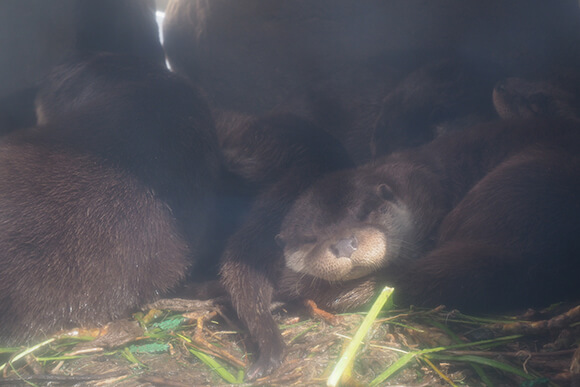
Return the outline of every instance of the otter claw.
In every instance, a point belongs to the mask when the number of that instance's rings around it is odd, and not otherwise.
[[[266,356],[260,356],[258,360],[249,368],[246,374],[246,381],[252,381],[268,375],[270,374],[282,364],[283,358],[283,353],[279,353],[281,354]]]

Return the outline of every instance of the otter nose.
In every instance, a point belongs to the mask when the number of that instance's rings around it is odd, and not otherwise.
[[[343,257],[350,258],[353,252],[357,250],[358,246],[358,240],[354,235],[349,238],[342,239],[335,244],[331,246],[332,252],[338,257]]]

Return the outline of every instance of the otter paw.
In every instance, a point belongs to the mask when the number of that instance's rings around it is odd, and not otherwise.
[[[246,381],[252,381],[270,374],[280,366],[284,359],[284,347],[283,343],[277,343],[264,350],[262,350],[258,359],[253,365],[251,365],[246,374]]]

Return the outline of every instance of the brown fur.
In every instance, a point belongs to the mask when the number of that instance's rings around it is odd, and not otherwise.
[[[206,222],[209,218],[218,164],[217,143],[209,111],[195,90],[180,78],[157,66],[132,57],[103,54],[59,67],[47,81],[38,101],[44,123],[38,127],[8,135],[0,141],[0,342],[17,342],[79,325],[96,325],[127,315],[142,303],[150,301],[178,283],[199,256]]]
[[[580,120],[580,102],[577,97],[578,91],[578,80],[573,78],[569,77],[560,81],[548,79],[530,79],[513,77],[504,79],[496,84],[493,90],[493,101],[495,109],[499,116],[504,119],[529,118],[548,118],[555,119],[560,118]]]
[[[221,141],[226,166],[231,173],[248,188],[252,198],[248,210],[234,234],[227,241],[221,262],[221,281],[227,292],[240,319],[247,327],[251,337],[257,345],[259,355],[247,373],[247,379],[254,379],[270,372],[283,360],[284,344],[270,311],[270,306],[275,288],[278,284],[283,263],[282,252],[275,242],[275,236],[279,231],[281,221],[295,198],[317,178],[327,172],[352,165],[347,153],[334,138],[308,121],[292,115],[275,115],[254,119],[240,119],[235,130],[230,131]]]
[[[465,62],[456,58],[446,58],[431,62],[412,72],[405,78],[383,99],[381,110],[373,130],[371,149],[374,157],[386,156],[394,151],[424,144],[445,133],[463,129],[496,118],[489,95],[497,78],[497,70],[492,72],[489,65]]]
[[[304,0],[274,3],[267,0],[252,0],[241,3],[229,0],[172,0],[167,7],[164,25],[165,51],[174,70],[200,82],[218,108],[261,114],[288,102],[292,96],[306,97],[309,92],[342,78],[346,87],[354,72],[366,71],[369,76],[350,93],[358,98],[387,74],[391,81],[398,79],[397,68],[401,66],[412,70],[431,61],[434,53],[438,56],[454,53],[476,64],[497,63],[518,69],[562,55],[573,55],[567,45],[578,39],[577,4],[572,0],[549,5],[539,0],[491,1],[474,4],[458,0],[427,1],[423,0],[366,0],[355,2],[348,0]],[[250,89],[254,98],[246,98]]]
[[[493,113],[489,95],[496,81],[510,74],[520,74],[521,69],[540,68],[549,63],[578,63],[580,42],[579,9],[576,0],[566,0],[548,4],[541,0],[491,0],[476,3],[459,0],[302,0],[279,2],[264,0],[247,0],[242,3],[231,0],[173,0],[168,4],[164,28],[164,45],[169,62],[174,70],[198,82],[206,93],[212,107],[260,115],[273,111],[293,113],[308,117],[321,126],[330,128],[357,163],[371,160],[370,142],[376,125],[375,155],[384,155],[393,151],[427,142],[442,130],[467,127],[485,120]],[[433,62],[445,57],[454,58],[460,65],[444,67]],[[493,80],[489,76],[496,73],[501,74]]]
[[[285,255],[288,268],[299,268],[305,280],[281,290],[281,296],[297,298],[299,294],[321,300],[323,306],[341,310],[354,304],[350,298],[343,305],[338,305],[328,293],[339,294],[361,286],[360,305],[369,301],[368,285],[386,283],[395,285],[398,302],[433,306],[441,303],[466,310],[490,311],[541,305],[580,297],[580,289],[577,285],[578,253],[580,174],[580,126],[573,122],[559,121],[506,121],[476,127],[465,132],[444,136],[421,148],[396,154],[369,165],[331,175],[315,184],[297,200],[283,222],[280,238],[285,244]],[[379,257],[360,243],[359,250],[339,248],[354,237],[358,240],[368,230],[377,230],[385,235],[384,248],[388,253]],[[327,261],[328,251],[342,261],[351,254],[358,266],[345,272],[343,267],[317,264]],[[352,278],[368,270],[374,272],[368,277]],[[312,277],[317,278],[309,289],[304,284]],[[355,254],[367,257],[354,259]]]

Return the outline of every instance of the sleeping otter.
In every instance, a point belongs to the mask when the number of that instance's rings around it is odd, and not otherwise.
[[[476,3],[459,0],[360,0],[322,0],[274,2],[269,0],[247,0],[243,2],[228,0],[170,0],[164,23],[164,48],[173,70],[194,80],[205,92],[212,107],[258,115],[282,111],[308,117],[321,126],[332,128],[332,134],[340,140],[357,163],[371,161],[370,143],[375,125],[375,155],[385,155],[394,151],[428,142],[442,129],[462,128],[487,120],[493,113],[489,93],[498,79],[531,67],[543,67],[550,63],[566,63],[573,67],[578,63],[576,53],[580,40],[578,20],[580,10],[576,0],[568,0],[548,3],[540,0],[491,0]],[[440,65],[437,60],[451,56],[460,66]],[[338,113],[328,114],[326,108],[329,104],[341,108]]]
[[[493,90],[493,104],[498,115],[503,119],[526,118],[533,118],[537,117],[548,118],[580,119],[580,101],[578,97],[578,80],[567,76],[565,80],[548,79],[529,79],[517,77],[507,78],[497,83]]]
[[[299,197],[285,218],[278,239],[284,248],[287,271],[279,289],[281,299],[310,297],[326,308],[344,310],[370,301],[374,289],[382,283],[394,285],[397,302],[431,306],[441,304],[468,311],[492,311],[546,304],[580,297],[577,279],[580,223],[580,124],[566,121],[510,121],[506,120],[443,136],[420,148],[395,154],[371,164],[333,174],[320,180]]]
[[[232,195],[224,195],[221,199],[238,211],[236,204],[241,203],[247,205],[233,222],[239,224],[225,245],[220,264],[221,281],[241,321],[246,325],[253,341],[257,344],[259,355],[247,373],[247,379],[254,379],[268,373],[280,364],[283,358],[284,344],[270,310],[272,296],[279,280],[283,262],[282,250],[275,244],[275,235],[279,232],[282,219],[297,196],[318,178],[328,172],[353,166],[346,151],[335,138],[309,121],[291,114],[279,114],[256,118],[235,114],[218,117],[218,127],[230,128],[220,138],[226,168],[233,184]],[[228,210],[224,218],[225,223],[230,224],[232,211]],[[241,200],[231,202],[233,197]]]
[[[100,324],[127,315],[140,304],[150,301],[177,284],[197,259],[212,205],[213,190],[218,169],[217,142],[209,109],[193,87],[161,66],[128,56],[101,54],[60,66],[49,77],[38,98],[40,126],[6,135],[0,142],[0,343],[14,343],[74,326]]]
[[[362,98],[379,81],[387,90],[401,77],[443,55],[454,53],[476,64],[492,62],[508,69],[528,68],[531,64],[544,65],[548,59],[563,62],[579,39],[577,21],[579,12],[577,2],[570,0],[547,4],[541,0],[491,1],[474,4],[459,0],[426,1],[422,0],[367,0],[354,2],[350,0],[321,0],[282,2],[253,0],[242,3],[230,0],[170,0],[164,23],[164,46],[169,62],[175,71],[197,81],[207,93],[214,107],[254,114],[263,114],[286,104],[294,97],[305,97],[312,91],[330,84],[343,91],[348,90],[350,99]],[[367,76],[358,78],[356,84],[350,85],[353,73],[358,73],[365,69]],[[250,89],[254,98],[247,98]]]
[[[460,58],[450,57],[430,62],[409,74],[383,99],[381,109],[373,129],[371,144],[371,151],[374,157],[387,155],[395,151],[424,144],[444,133],[467,128],[477,123],[487,122],[495,117],[489,94],[496,80],[498,70],[489,63],[470,63]]]

